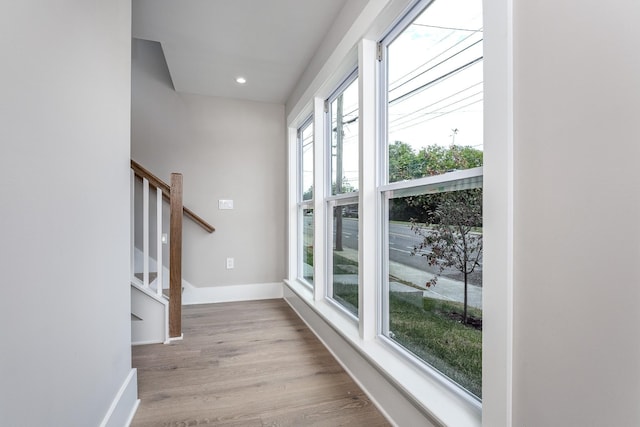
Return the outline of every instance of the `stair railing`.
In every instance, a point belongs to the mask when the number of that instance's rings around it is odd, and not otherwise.
[[[142,180],[142,230],[143,238],[142,247],[143,257],[142,286],[151,290],[150,264],[151,255],[149,246],[150,228],[149,202],[150,196],[150,188],[154,187],[156,194],[156,246],[155,250],[157,275],[155,279],[156,287],[155,291],[158,297],[162,297],[163,287],[163,219],[162,215],[163,207],[163,200],[168,201],[170,209],[169,232],[169,339],[182,337],[181,326],[182,284],[182,220],[183,214],[195,222],[211,234],[216,229],[183,205],[182,200],[182,173],[171,173],[171,185],[167,184],[131,159],[131,240],[132,244],[131,265],[132,275],[135,271],[135,197],[136,179]],[[131,280],[140,280],[135,277]]]

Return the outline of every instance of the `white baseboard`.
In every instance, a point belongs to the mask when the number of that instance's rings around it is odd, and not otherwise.
[[[283,298],[283,282],[270,283],[248,284],[202,287],[196,287],[183,280],[184,291],[182,297],[182,301],[183,305],[188,305],[227,302],[259,300],[268,299],[278,299]]]
[[[115,397],[100,426],[101,427],[115,427],[130,426],[140,401],[137,397],[137,371],[134,367],[129,373]]]

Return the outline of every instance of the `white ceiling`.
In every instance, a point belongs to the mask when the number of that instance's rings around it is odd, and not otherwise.
[[[133,37],[161,42],[175,89],[180,92],[284,104],[314,54],[347,0],[133,0]],[[243,76],[248,80],[244,86],[235,82],[236,76]]]

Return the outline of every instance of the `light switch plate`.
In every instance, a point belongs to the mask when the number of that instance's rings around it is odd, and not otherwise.
[[[233,200],[228,200],[220,199],[219,202],[219,208],[220,210],[224,210],[233,209]]]

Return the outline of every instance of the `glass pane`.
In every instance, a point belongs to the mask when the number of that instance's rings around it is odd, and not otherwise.
[[[303,231],[302,242],[302,268],[303,278],[307,280],[309,283],[313,284],[314,276],[314,213],[313,209],[302,209],[302,225]]]
[[[311,200],[313,197],[313,157],[314,151],[313,130],[312,121],[299,131],[299,138],[301,147],[302,163],[302,176],[301,181],[302,200]]]
[[[436,0],[388,46],[388,76],[387,80],[388,106],[388,181],[393,182],[440,174],[451,170],[472,168],[482,165],[483,134],[483,57],[482,0]]]
[[[331,124],[332,188],[332,195],[348,193],[358,191],[359,171],[359,150],[358,131],[359,127],[358,120],[359,113],[358,102],[358,82],[356,78],[331,104]]]
[[[333,285],[332,298],[345,307],[345,308],[356,316],[358,316],[358,231],[359,227],[358,214],[358,203],[335,207],[333,211]]]
[[[388,305],[389,337],[475,395],[481,398],[482,351],[482,187],[452,192],[395,198],[389,201],[389,222],[388,226],[389,256],[388,260],[389,284]]]

